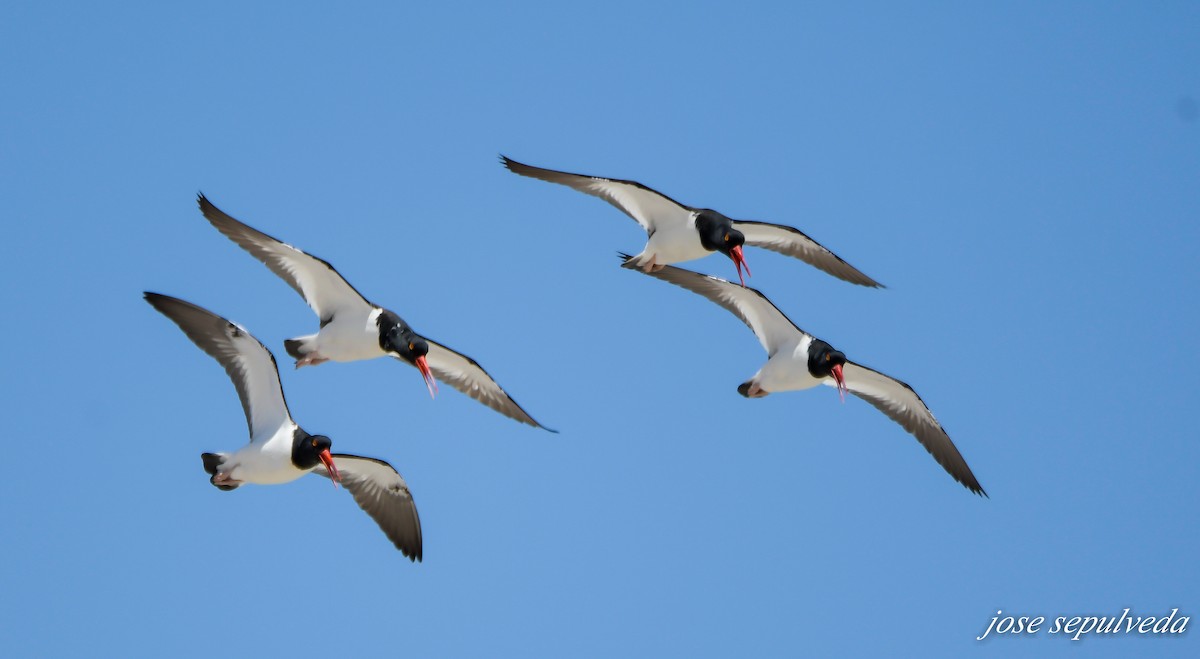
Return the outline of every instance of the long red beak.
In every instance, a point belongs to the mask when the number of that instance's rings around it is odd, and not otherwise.
[[[340,475],[328,449],[324,449],[319,455],[320,459],[329,473],[332,481],[336,488],[340,482]]]
[[[734,262],[738,272],[740,282],[743,287],[745,287],[744,279],[742,275],[742,268],[744,267],[746,272],[746,276],[752,276],[750,269],[744,258],[741,244],[730,249],[731,258]]]
[[[848,388],[845,382],[841,364],[836,364],[831,368],[842,403],[845,403],[845,395],[848,391]]]
[[[430,368],[424,355],[416,358],[415,363],[422,375],[432,399],[436,397],[438,387]]]

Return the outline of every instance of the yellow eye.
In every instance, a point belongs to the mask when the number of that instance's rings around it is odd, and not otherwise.
[[[316,447],[318,445],[318,441],[315,439],[313,439],[312,442],[311,441],[313,447]]]
[[[725,242],[729,242],[730,240],[730,234],[726,233],[724,236],[724,240]]]
[[[415,349],[414,343],[409,342],[408,347],[410,351],[414,351]]]
[[[831,355],[827,353],[825,361],[830,361],[831,359]]]

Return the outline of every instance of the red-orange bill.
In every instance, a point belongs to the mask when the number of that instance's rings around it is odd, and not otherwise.
[[[730,251],[731,257],[734,262],[738,272],[740,282],[743,287],[745,287],[744,279],[742,275],[742,269],[745,268],[746,276],[753,276],[743,254],[742,246],[739,245],[734,247]]]
[[[831,368],[841,400],[844,404],[845,399],[845,395],[848,391],[848,388],[845,382],[841,364],[836,364]]]
[[[438,388],[437,383],[427,362],[426,358],[423,354],[414,361],[424,380],[431,397],[435,399]]]
[[[329,449],[324,449],[319,455],[320,459],[329,473],[331,479],[336,488],[340,480],[340,475],[330,453]]]

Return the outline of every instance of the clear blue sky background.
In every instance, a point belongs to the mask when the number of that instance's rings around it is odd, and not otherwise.
[[[3,202],[5,467],[0,486],[0,643],[9,656],[505,656],[1196,656],[1196,629],[1181,638],[1005,638],[974,642],[997,609],[1028,615],[1200,613],[1196,405],[1200,152],[1200,9],[1193,3],[860,4],[838,9],[787,4],[363,5],[7,2],[0,11],[0,198]],[[198,190],[244,221],[332,261],[354,285],[431,337],[476,357],[554,435],[515,424],[447,388],[431,402],[413,368],[385,360],[283,372],[292,412],[306,429],[332,436],[336,449],[388,459],[408,478],[423,520],[426,562],[404,561],[348,496],[319,478],[222,494],[208,484],[198,454],[241,446],[246,430],[234,391],[221,369],[140,299],[147,288],[189,299],[243,324],[281,355],[282,339],[314,331],[317,319],[287,286],[207,224],[194,205]],[[799,227],[890,288],[862,290],[771,252],[751,251],[752,281],[800,325],[864,363],[912,383],[950,432],[992,499],[976,498],[952,481],[904,430],[856,398],[841,404],[832,388],[746,401],[734,391],[765,359],[755,339],[734,317],[697,296],[617,267],[616,251],[639,251],[646,236],[610,206],[572,191],[505,172],[498,152],[533,164],[638,180],[687,203]],[[733,264],[716,256],[690,266],[730,278]]]

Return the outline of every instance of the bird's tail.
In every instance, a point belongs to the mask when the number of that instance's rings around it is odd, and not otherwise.
[[[285,349],[288,354],[295,359],[299,360],[304,358],[308,351],[306,348],[306,341],[302,338],[300,339],[286,339],[284,342]]]
[[[218,467],[224,462],[224,456],[212,453],[203,453],[202,458],[204,469],[209,475],[216,475]]]
[[[210,483],[223,491],[230,491],[237,488],[240,483],[226,482],[218,482],[219,468],[225,461],[227,457],[223,454],[203,453],[202,458],[204,469],[210,476]]]

